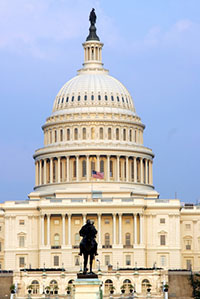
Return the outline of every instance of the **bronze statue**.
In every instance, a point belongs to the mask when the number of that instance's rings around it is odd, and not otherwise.
[[[94,7],[90,13],[89,20],[91,24],[91,25],[95,25],[96,21],[96,17],[97,19],[95,12],[95,10]]]
[[[80,243],[80,251],[79,255],[82,255],[83,253],[84,259],[84,265],[83,274],[87,274],[88,268],[87,270],[88,256],[90,256],[90,270],[89,274],[93,274],[92,269],[92,265],[95,255],[98,255],[97,250],[97,243],[95,239],[97,234],[97,231],[93,224],[90,220],[87,220],[86,224],[83,226],[79,232],[80,236],[82,236],[83,237]]]

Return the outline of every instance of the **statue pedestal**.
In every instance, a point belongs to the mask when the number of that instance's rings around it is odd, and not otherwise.
[[[100,299],[100,285],[103,283],[97,278],[79,278],[74,281],[75,291],[75,299]]]

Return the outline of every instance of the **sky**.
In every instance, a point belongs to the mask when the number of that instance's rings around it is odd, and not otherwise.
[[[95,8],[97,16],[97,33],[104,45],[103,52],[103,60],[105,67],[110,70],[110,74],[118,79],[127,87],[133,98],[137,113],[141,118],[146,127],[144,134],[144,145],[151,148],[155,155],[153,168],[155,189],[160,193],[160,198],[179,198],[183,202],[200,202],[200,192],[199,188],[200,180],[200,102],[199,98],[200,90],[200,0],[192,0],[88,0],[0,0],[0,126],[1,130],[0,145],[0,203],[9,200],[24,200],[33,189],[35,180],[35,173],[33,155],[35,150],[43,146],[43,133],[41,127],[52,111],[54,99],[60,89],[68,80],[76,75],[76,71],[81,68],[83,61],[83,52],[82,45],[88,34],[89,23],[88,18],[91,8]]]

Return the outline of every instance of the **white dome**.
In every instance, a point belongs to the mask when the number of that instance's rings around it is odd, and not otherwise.
[[[67,82],[60,90],[55,100],[53,110],[53,114],[64,112],[63,110],[71,108],[82,107],[108,107],[128,110],[135,114],[135,110],[134,106],[133,101],[130,94],[123,84],[118,80],[107,74],[103,72],[86,72],[78,75]]]

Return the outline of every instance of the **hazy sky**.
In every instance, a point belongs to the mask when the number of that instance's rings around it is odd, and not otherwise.
[[[87,36],[89,24],[88,16],[92,7],[96,8],[97,18],[97,33],[104,44],[103,53],[103,62],[113,76],[119,79],[128,89],[133,97],[137,113],[141,118],[146,127],[144,137],[144,144],[152,149],[155,154],[154,165],[154,184],[161,198],[174,198],[176,191],[178,198],[185,202],[196,202],[200,197],[200,114],[200,0],[100,0],[0,0],[0,97],[1,105],[0,126],[1,130],[0,145],[0,202],[7,200],[19,200],[26,199],[28,194],[33,190],[35,176],[33,154],[36,149],[43,146],[43,134],[41,128],[47,118],[51,113],[55,96],[64,83],[77,74],[76,70],[80,68],[83,61],[83,53],[82,44]]]

